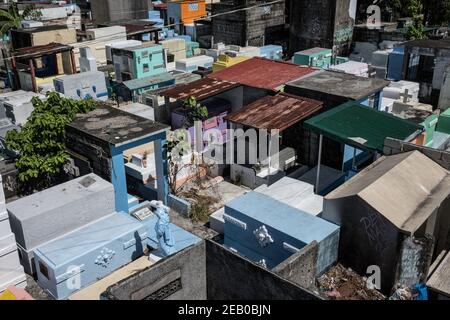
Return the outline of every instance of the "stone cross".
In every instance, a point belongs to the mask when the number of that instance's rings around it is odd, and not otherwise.
[[[403,98],[403,103],[405,103],[409,102],[409,98],[411,98],[414,96],[410,94],[409,93],[409,89],[405,89],[405,92],[400,94],[399,96],[402,98]]]

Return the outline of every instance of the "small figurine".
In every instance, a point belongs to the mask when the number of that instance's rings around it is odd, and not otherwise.
[[[159,249],[163,252],[166,257],[174,253],[175,253],[174,240],[170,228],[169,208],[164,205],[161,201],[151,201],[151,205],[156,208],[155,215],[159,218],[155,226],[156,235],[159,243]]]

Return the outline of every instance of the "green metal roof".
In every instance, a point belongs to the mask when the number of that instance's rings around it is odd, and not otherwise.
[[[442,133],[450,134],[450,109],[447,109],[447,110],[440,114],[439,119],[438,117],[438,122],[436,130],[439,132],[444,132]]]
[[[175,82],[175,80],[174,76],[166,72],[143,78],[128,80],[129,81],[124,81],[123,83],[127,88],[131,90],[135,90],[147,87],[154,85],[172,81]]]
[[[364,106],[355,102],[348,102],[346,103],[305,121],[304,125],[312,130],[320,133],[330,138],[361,149],[368,150],[374,150],[382,152],[385,138],[389,137],[402,140],[415,137],[418,133],[423,131],[422,126],[396,117],[392,115]]]

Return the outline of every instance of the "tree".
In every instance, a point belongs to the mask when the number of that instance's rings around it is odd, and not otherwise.
[[[182,128],[173,132],[167,140],[167,147],[169,167],[169,186],[172,193],[176,195],[182,186],[177,185],[178,174],[183,171],[189,168],[194,168],[198,172],[200,169],[200,165],[193,152],[190,161],[183,161],[183,157],[191,152],[191,141],[189,140],[187,128],[194,126],[195,122],[205,120],[208,116],[208,109],[197,102],[195,97],[191,96],[184,102],[183,107],[187,112],[185,121]]]
[[[429,25],[434,26],[448,26],[450,23],[450,0],[428,0],[424,1],[423,0],[424,8],[425,20]]]
[[[17,151],[19,154],[16,164],[19,171],[18,177],[20,182],[24,183],[26,189],[42,189],[48,187],[53,179],[59,174],[69,158],[66,148],[65,140],[66,136],[65,128],[75,117],[77,113],[86,113],[94,109],[96,105],[95,101],[91,99],[78,101],[65,98],[54,92],[48,92],[45,102],[36,97],[33,98],[32,102],[34,109],[27,122],[20,131],[14,130],[8,132],[6,138],[6,144],[9,149]]]
[[[205,120],[208,116],[208,109],[197,102],[196,97],[192,96],[185,101],[183,105],[184,109],[188,111],[187,114],[186,118],[185,125],[187,128],[192,127],[195,123],[197,121],[201,121]]]
[[[423,5],[422,0],[408,0],[406,4],[406,9],[409,15],[413,20],[413,24],[408,27],[408,39],[421,39],[425,38],[424,25]]]
[[[41,11],[36,8],[34,4],[26,5],[21,14],[19,11],[18,6],[16,2],[12,2],[7,10],[0,10],[0,34],[3,36],[8,35],[8,32],[12,29],[16,29],[21,27],[21,21],[29,19],[38,20],[42,15]]]

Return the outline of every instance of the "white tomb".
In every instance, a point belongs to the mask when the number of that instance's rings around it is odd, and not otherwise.
[[[68,75],[67,75],[54,79],[54,84],[56,92],[63,93],[66,97],[79,100],[82,99],[92,98],[98,100],[107,100],[108,96],[108,93],[106,85],[106,81],[104,73],[99,71],[91,71]]]
[[[175,70],[186,72],[191,72],[196,71],[199,67],[208,68],[212,68],[212,66],[214,62],[214,58],[209,56],[203,55],[199,56],[197,56],[189,58],[177,60],[175,63]]]
[[[339,72],[343,72],[349,74],[362,77],[368,77],[369,75],[369,65],[366,63],[354,61],[350,61],[337,65],[332,66],[331,65],[330,70]]]
[[[41,100],[46,99],[44,95],[28,91],[19,90],[13,92],[5,97],[3,99],[0,103],[2,110],[4,107],[4,112],[6,117],[10,119],[13,123],[19,126],[23,126],[24,125],[34,109],[32,102],[33,97],[37,97],[41,99]]]
[[[266,185],[263,185],[255,189],[254,191],[267,195],[274,199],[287,204],[300,210],[312,215],[317,216],[321,214],[323,210],[323,197],[314,193],[314,185],[289,177],[284,177],[270,186]]]
[[[17,245],[21,254],[20,258],[26,272],[30,274],[34,273],[33,251],[36,247],[53,240],[88,224],[109,214],[115,210],[114,190],[113,185],[94,174],[89,174],[9,203],[7,206],[11,227],[16,237]]]
[[[97,71],[97,63],[96,59],[93,55],[90,47],[83,47],[81,48],[80,49],[80,56],[79,60],[80,68],[80,72]]]
[[[419,95],[420,87],[419,83],[407,81],[401,80],[403,81],[391,82],[388,86],[383,89],[383,97],[396,100],[401,99],[401,95],[405,93],[405,90],[408,90],[408,94],[411,95],[410,101],[419,101]]]
[[[112,49],[121,49],[131,47],[138,46],[142,44],[142,41],[136,40],[121,40],[123,41],[118,41],[110,42],[105,45],[106,55],[107,61],[112,62]]]
[[[11,229],[8,214],[6,210],[5,200],[3,188],[2,178],[0,174],[0,292],[4,291],[9,285],[14,285],[23,289],[26,285],[26,277],[23,268],[20,263],[15,237]]]

